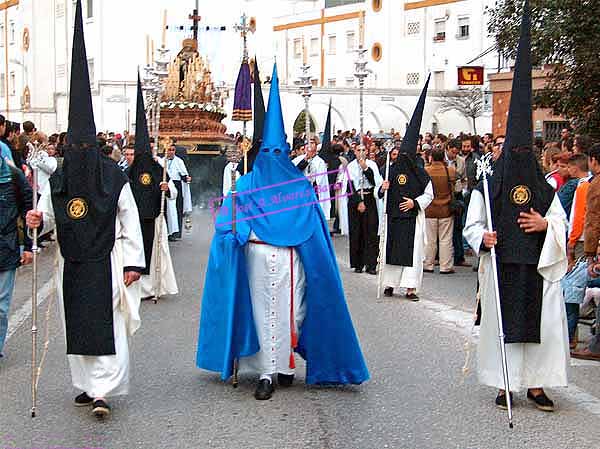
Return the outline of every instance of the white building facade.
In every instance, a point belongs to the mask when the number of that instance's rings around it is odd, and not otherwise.
[[[293,102],[296,110],[287,112],[286,123],[292,123],[303,106],[302,101],[289,98],[296,90],[292,87],[305,60],[311,67],[313,90],[311,113],[319,125],[323,126],[330,97],[333,105],[333,126],[337,129],[359,128],[359,107],[357,82],[354,76],[354,63],[357,58],[356,50],[361,43],[367,50],[368,68],[373,71],[366,80],[364,94],[364,129],[376,132],[392,128],[402,131],[408,122],[428,75],[431,79],[422,130],[442,133],[474,132],[472,120],[454,111],[441,113],[439,100],[441,94],[458,90],[458,68],[465,65],[483,66],[486,74],[498,72],[498,54],[493,49],[493,38],[488,35],[485,8],[493,4],[493,0],[427,0],[419,1],[397,0],[324,0],[315,2],[304,12],[277,18],[274,27],[279,65],[283,84],[288,86],[283,108],[288,109]],[[477,122],[477,132],[482,133],[491,131],[491,103]],[[485,101],[490,102],[490,94],[484,94]],[[485,84],[481,90],[488,90]]]

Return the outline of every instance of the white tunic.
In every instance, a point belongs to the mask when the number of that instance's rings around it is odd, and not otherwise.
[[[427,185],[423,194],[416,198],[415,200],[420,206],[416,220],[413,250],[413,265],[410,267],[405,267],[386,264],[383,275],[383,285],[387,287],[416,289],[417,292],[421,287],[423,275],[423,262],[425,258],[425,248],[427,244],[426,231],[426,223],[425,210],[433,200],[434,194],[432,182],[430,181]],[[388,234],[388,239],[391,238]]]
[[[236,172],[236,180],[240,178],[240,174],[237,170],[237,163],[230,162],[224,167],[223,178],[223,189],[222,187],[223,195],[225,198],[231,189],[232,183],[232,172]]]
[[[188,206],[191,212],[191,198],[189,189],[189,185],[182,180],[182,177],[189,176],[184,161],[175,155],[174,158],[167,161],[167,171],[171,181],[182,181],[182,191],[177,193],[183,196],[184,205],[183,209],[186,213],[186,206]],[[168,235],[171,235],[183,231],[179,229],[179,224],[177,206],[177,195],[170,195],[172,196],[166,200],[166,212],[168,231]],[[164,158],[157,158],[157,162],[164,168]],[[187,190],[188,199],[186,202],[186,186]]]
[[[306,307],[303,300],[305,288],[305,276],[302,264],[296,251],[292,248],[253,243],[249,242],[246,247],[247,268],[255,323],[261,350],[255,355],[240,360],[240,370],[245,370],[260,374],[293,374],[294,370],[290,368],[291,340],[291,330],[290,326],[292,273],[293,273],[294,320],[298,336],[306,313]],[[249,240],[258,240],[257,236],[252,232]]]
[[[569,343],[566,316],[560,281],[566,272],[568,264],[566,254],[566,216],[556,195],[545,217],[548,222],[548,227],[538,266],[538,272],[543,278],[543,300],[541,316],[541,344],[519,343],[506,344],[507,361],[509,373],[509,381],[511,390],[519,391],[527,388],[567,386],[567,367],[569,359]],[[504,388],[498,332],[493,278],[490,253],[481,252],[479,274],[482,314],[478,358],[479,379],[481,383],[500,389]],[[472,249],[478,254],[487,225],[484,200],[480,191],[474,190],[471,197],[464,231],[464,235]]]
[[[58,163],[56,157],[50,157],[47,152],[42,150],[40,153],[40,160],[35,163],[38,169],[38,188],[40,192],[45,188],[50,178],[57,168]]]
[[[303,173],[312,184],[316,182],[318,191],[317,191],[319,202],[326,219],[330,218],[331,201],[329,181],[327,173],[327,165],[320,156],[315,156],[308,164],[308,165],[303,171]],[[296,166],[307,157],[306,155],[300,155],[291,162]]]
[[[150,271],[149,275],[141,275],[140,282],[141,298],[146,298],[151,296],[155,296],[156,289],[155,285],[159,285],[156,281],[156,257],[158,245],[158,237],[162,227],[161,250],[160,262],[161,266],[161,279],[160,296],[170,295],[174,295],[178,293],[178,288],[172,262],[167,236],[167,230],[166,219],[158,217],[155,222],[155,233],[153,251],[151,258]]]
[[[115,228],[115,244],[111,253],[113,300],[113,321],[116,355],[104,356],[89,356],[67,355],[69,363],[74,387],[85,392],[92,398],[124,395],[128,393],[129,383],[129,359],[128,336],[132,336],[141,325],[139,310],[140,304],[139,281],[126,288],[123,277],[124,266],[145,267],[143,243],[137,207],[129,183],[126,183],[120,193]],[[42,193],[38,206],[39,211],[43,212],[43,232],[48,232],[56,227],[49,183]],[[62,289],[64,261],[57,247],[57,264],[56,279],[58,303],[64,326],[64,309]]]

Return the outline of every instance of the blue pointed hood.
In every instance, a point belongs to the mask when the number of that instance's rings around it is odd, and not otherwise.
[[[290,147],[286,140],[285,128],[283,119],[278,80],[277,67],[275,63],[273,70],[271,86],[268,103],[267,113],[263,131],[263,142],[261,146],[261,153],[266,149],[270,150],[278,149],[289,154]]]
[[[275,246],[296,246],[309,239],[319,224],[318,215],[322,212],[313,188],[310,183],[291,161],[289,157],[290,147],[286,140],[278,82],[276,64],[274,67],[261,147],[254,163],[252,171],[240,179],[237,186],[236,229],[242,241],[248,237],[252,229],[262,241]],[[231,229],[232,214],[229,196],[224,206],[220,211],[217,220],[217,230],[227,232]]]

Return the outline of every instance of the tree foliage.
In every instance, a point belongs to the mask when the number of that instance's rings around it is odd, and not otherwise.
[[[306,125],[305,112],[306,111],[302,110],[296,119],[293,126],[294,132],[302,134],[306,129]],[[310,128],[311,133],[314,133],[316,130],[316,124],[311,114],[309,112]]]
[[[530,0],[532,11],[532,54],[535,65],[551,64],[548,83],[544,89],[534,92],[534,102],[537,107],[551,108],[555,115],[562,115],[571,121],[577,132],[600,139],[600,19],[600,0]],[[498,0],[496,6],[488,11],[490,18],[488,26],[490,33],[496,36],[498,47],[504,56],[514,58],[517,46],[523,4],[523,0]]]
[[[483,113],[484,104],[482,91],[478,88],[472,88],[464,91],[443,93],[438,101],[440,105],[439,111],[443,113],[453,110],[457,111],[464,116],[471,119],[473,123],[473,130],[475,134],[477,133],[476,124],[476,118],[480,117]]]

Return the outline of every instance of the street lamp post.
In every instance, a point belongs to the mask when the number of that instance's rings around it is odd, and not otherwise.
[[[307,150],[309,145],[310,139],[310,125],[309,104],[310,98],[312,94],[312,87],[311,76],[309,72],[311,67],[306,61],[300,68],[302,73],[299,79],[299,85],[300,93],[304,99],[305,107],[305,123],[306,145]]]
[[[163,46],[157,50],[159,54],[155,62],[155,67],[153,72],[156,80],[155,89],[156,94],[155,109],[155,124],[154,131],[155,143],[154,148],[155,154],[158,154],[159,144],[160,110],[160,104],[162,99],[162,95],[165,87],[164,85],[164,81],[169,75],[168,69],[169,61],[168,56],[169,50]]]
[[[366,68],[367,62],[365,55],[368,49],[363,48],[362,44],[357,51],[357,59],[355,62],[355,71],[354,75],[357,79],[359,83],[359,105],[360,127],[360,133],[361,139],[364,134],[364,88],[365,80],[370,72],[372,71]]]

